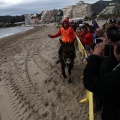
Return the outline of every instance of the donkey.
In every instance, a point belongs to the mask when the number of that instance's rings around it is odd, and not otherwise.
[[[62,74],[64,78],[67,78],[67,76],[65,72],[65,67],[69,68],[68,69],[68,82],[71,83],[72,82],[71,79],[71,71],[74,65],[75,54],[75,50],[74,45],[73,43],[65,43],[67,44],[63,44],[63,47],[62,52],[60,56],[60,60],[61,64]]]

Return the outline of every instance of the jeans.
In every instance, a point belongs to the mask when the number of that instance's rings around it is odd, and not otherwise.
[[[59,57],[61,54],[63,49],[63,45],[60,45],[60,47],[58,51]]]

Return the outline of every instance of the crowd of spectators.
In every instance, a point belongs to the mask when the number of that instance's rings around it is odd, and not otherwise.
[[[99,27],[99,26],[95,20],[92,21],[92,25],[87,24],[89,23],[84,23],[80,24],[76,32],[80,40],[89,56],[86,60],[87,61],[87,65],[85,67],[83,74],[83,81],[85,88],[94,93],[95,104],[94,111],[95,112],[100,111],[101,113],[101,120],[116,120],[120,119],[120,96],[119,92],[120,86],[120,40],[120,21],[115,19],[113,20],[106,21],[106,22],[103,26]],[[96,41],[100,40],[99,41],[99,42]],[[92,53],[91,51],[92,48]]]

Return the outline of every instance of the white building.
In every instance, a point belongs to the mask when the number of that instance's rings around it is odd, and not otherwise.
[[[91,6],[90,4],[84,3],[84,1],[79,1],[79,3],[76,3],[76,6],[73,11],[73,18],[86,16],[89,17],[91,17],[92,13]]]
[[[26,25],[30,24],[31,19],[31,15],[30,14],[26,14],[24,15],[25,17],[25,23]]]
[[[67,17],[72,18],[83,18],[84,16],[91,17],[92,16],[92,12],[91,5],[86,3],[83,2],[85,1],[78,1],[80,2],[76,3],[76,5],[69,6],[63,9],[63,14],[64,14],[63,18]]]
[[[47,13],[47,9],[46,11],[43,11],[42,13],[40,22],[42,23],[43,22],[45,17]]]
[[[63,9],[63,19],[67,17],[72,18],[73,17],[73,13],[74,5],[70,6],[69,6]]]

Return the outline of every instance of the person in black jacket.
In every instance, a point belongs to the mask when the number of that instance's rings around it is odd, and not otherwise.
[[[118,62],[115,57],[113,53],[114,47],[116,44],[120,39],[120,35],[117,27],[115,26],[113,26],[111,27],[106,30],[104,42],[105,42],[111,45],[111,53],[109,54],[112,54],[108,57],[104,57],[104,59],[102,59],[102,63],[100,69],[100,74],[107,74],[105,73],[112,71],[110,70],[114,70],[113,69],[118,63]],[[101,110],[102,106],[102,96],[101,95],[97,95],[100,97],[97,98],[98,104],[96,108],[95,106],[95,113],[97,109],[97,111]]]
[[[120,34],[117,27],[115,26],[111,26],[113,27],[108,28],[105,34],[105,40],[106,38],[105,42],[110,44],[111,46],[111,56],[107,57],[105,57],[103,61],[101,67],[101,71],[100,69],[101,73],[102,74],[103,74],[112,70],[118,63],[118,62],[115,57],[113,53],[114,47],[116,44],[120,39]]]
[[[106,44],[103,42],[97,45],[96,45],[94,50],[93,55],[90,56],[88,60],[88,62],[84,70],[83,77],[84,75],[83,81],[85,88],[92,92],[101,96],[102,96],[103,105],[102,114],[102,120],[120,120],[120,92],[119,94],[120,86],[120,42],[117,42],[115,46],[114,47],[114,55],[116,59],[119,63],[111,70],[107,70],[104,74],[102,73],[101,72],[101,66],[103,62],[103,55],[104,49]]]

